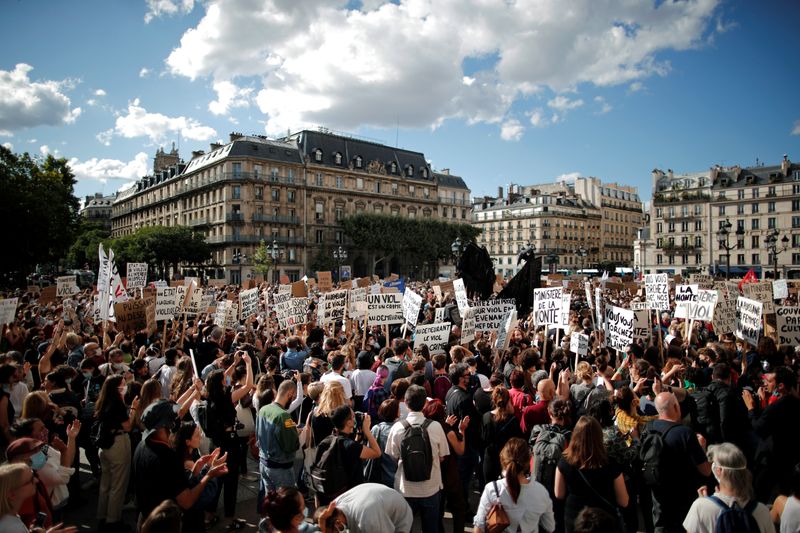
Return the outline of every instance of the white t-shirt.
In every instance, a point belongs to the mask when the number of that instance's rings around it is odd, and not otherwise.
[[[407,498],[425,498],[433,495],[443,488],[442,484],[440,460],[449,454],[448,442],[442,426],[433,420],[427,428],[432,450],[432,468],[429,480],[416,482],[406,480],[403,474],[403,461],[401,455],[400,446],[405,430],[402,422],[398,421],[392,427],[387,438],[385,453],[397,461],[398,465],[395,481],[394,488]],[[410,412],[406,420],[412,425],[420,425],[426,420],[422,412]]]
[[[690,533],[713,533],[716,525],[717,519],[722,511],[721,507],[709,498],[701,497],[694,501],[683,523],[683,527]],[[761,533],[774,533],[775,531],[770,515],[769,510],[764,504],[758,503],[753,513]],[[735,500],[742,507],[746,506],[748,502],[740,502],[733,497],[723,494],[718,493],[714,494],[727,505],[731,506]]]
[[[331,371],[321,376],[320,382],[325,383],[332,381],[337,381],[341,383],[344,389],[345,397],[347,400],[351,399],[353,395],[352,391],[352,387],[349,379],[335,372]]]
[[[795,496],[791,496],[787,498],[781,518],[780,525],[780,533],[796,533],[800,532],[800,500]]]
[[[7,514],[0,518],[0,531],[7,533],[28,533],[29,531],[20,518],[16,515]]]
[[[351,378],[350,378],[353,384],[353,388],[355,396],[364,396],[371,386],[377,377],[376,373],[369,369],[358,369],[352,372]]]

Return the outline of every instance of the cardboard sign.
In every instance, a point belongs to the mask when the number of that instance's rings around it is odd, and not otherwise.
[[[127,290],[146,287],[147,279],[148,267],[147,263],[127,263],[127,279],[126,286]]]
[[[454,290],[454,283],[452,280],[449,280],[442,282],[439,284],[440,290],[443,294],[449,293],[453,294]]]
[[[476,329],[475,312],[474,308],[470,308],[460,317],[462,318],[461,333],[461,345],[467,344],[475,339],[475,335]]]
[[[405,321],[412,326],[416,326],[420,309],[422,302],[422,296],[406,287],[403,298],[403,314]]]
[[[57,297],[57,287],[53,285],[45,287],[43,287],[40,292],[39,303],[44,304],[50,303],[55,301]]]
[[[636,311],[646,310],[648,309],[647,302],[641,302],[631,301],[630,304],[630,309]]]
[[[669,289],[668,274],[647,274],[645,277],[645,292],[647,308],[655,310],[670,310]]]
[[[775,313],[775,307],[773,299],[773,294],[772,283],[769,281],[760,281],[762,282],[747,283],[742,286],[744,296],[750,299],[758,301],[763,303],[764,313],[770,314]]]
[[[243,319],[249,318],[251,315],[257,314],[258,310],[259,296],[257,287],[239,292],[239,303],[241,310]]]
[[[434,295],[436,299],[437,303],[442,301],[442,293],[440,285],[434,285],[433,287]]]
[[[222,288],[226,287],[226,280],[224,279],[207,279],[207,285],[211,287]]]
[[[788,284],[786,279],[779,279],[773,281],[772,285],[773,289],[773,299],[783,299],[788,298],[789,294],[788,288]]]
[[[473,302],[472,307],[475,310],[476,330],[481,331],[496,332],[500,329],[510,310],[515,308],[515,299],[496,299],[494,300],[479,300]]]
[[[155,316],[157,320],[172,320],[177,312],[176,302],[178,289],[175,287],[157,287]]]
[[[366,288],[370,286],[371,282],[369,278],[367,277],[363,277],[356,280],[356,284],[358,288]]]
[[[689,277],[689,283],[694,285],[698,285],[699,289],[712,289],[714,285],[714,281],[712,276],[708,275],[700,274],[691,274]]]
[[[734,332],[736,329],[736,299],[718,299],[715,307],[714,316],[712,322],[715,333],[719,336],[725,334]]]
[[[761,335],[762,321],[764,306],[762,302],[743,297],[738,297],[736,303],[736,321],[735,336],[740,339],[744,340],[754,346],[756,346]]]
[[[718,300],[719,294],[717,290],[711,290],[699,289],[694,302],[685,302],[685,307],[689,319],[705,321],[712,321],[716,304]]]
[[[324,294],[320,299],[317,310],[318,321],[322,325],[332,324],[339,320],[343,320],[346,314],[348,289],[341,289]]]
[[[398,293],[391,294],[371,294],[367,296],[367,320],[369,325],[384,325],[403,324],[405,319],[403,315],[403,295]]]
[[[448,323],[435,323],[437,324],[421,325],[417,326],[415,330],[414,341],[415,348],[423,344],[428,346],[430,355],[444,353],[448,344],[451,325]]]
[[[447,310],[445,307],[435,308],[435,316],[434,323],[441,323],[450,321],[449,316],[447,316]]]
[[[569,292],[562,292],[561,300],[560,313],[560,328],[565,332],[569,329],[570,323],[571,295]]]
[[[697,285],[676,285],[675,292],[675,317],[685,319],[689,319],[688,304],[696,302],[699,289]]]
[[[16,311],[18,303],[18,298],[10,298],[6,299],[0,300],[0,324],[11,324],[15,321],[16,317]]]
[[[517,321],[517,313],[516,308],[512,308],[507,314],[499,331],[494,347],[502,351],[508,348],[510,337],[510,333],[515,326]]]
[[[115,316],[118,329],[130,333],[134,333],[140,330],[147,329],[148,325],[148,317],[147,309],[148,305],[152,305],[155,311],[155,302],[149,299],[132,299],[124,302],[118,302],[114,304]]]
[[[634,310],[634,322],[633,339],[646,339],[649,337],[650,327],[650,310]]]
[[[383,290],[384,293],[394,292],[405,293],[405,284],[404,280],[400,279],[394,279],[392,280],[383,282],[382,287],[387,290]],[[388,290],[389,289],[396,289],[394,290]]]
[[[614,306],[606,306],[605,317],[606,345],[610,348],[621,351],[625,351],[629,345],[633,343],[633,336],[635,321],[634,311]]]
[[[307,297],[307,290],[306,285],[304,281],[300,280],[291,284],[291,294],[293,298],[303,298]]]
[[[279,283],[283,285],[287,285],[290,283],[290,279],[288,275],[283,274],[279,276]]]
[[[776,326],[779,344],[792,346],[796,346],[800,345],[800,307],[789,307],[781,306],[776,308]]]
[[[56,292],[56,296],[61,298],[70,296],[80,291],[76,282],[76,276],[61,276],[57,278]]]
[[[317,282],[320,292],[327,292],[332,290],[333,288],[332,273],[329,271],[323,271],[321,272],[317,272]]]
[[[586,356],[588,352],[589,344],[589,336],[575,332],[570,335],[570,350],[571,352],[580,356]]]
[[[534,289],[533,308],[533,319],[536,326],[544,325],[548,326],[555,325],[559,325],[561,320],[561,315],[562,287],[556,287],[554,288],[544,288]]]
[[[291,298],[275,305],[276,315],[281,329],[289,329],[295,326],[300,325],[305,323],[308,309],[308,298]]]
[[[363,320],[366,314],[366,304],[367,298],[366,289],[362,287],[358,287],[350,290],[350,296],[348,306],[348,311],[347,313],[348,317],[357,320]]]

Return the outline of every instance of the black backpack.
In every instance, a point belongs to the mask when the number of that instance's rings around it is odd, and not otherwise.
[[[559,461],[568,444],[570,432],[562,430],[557,426],[549,425],[537,426],[533,429],[529,443],[534,461],[533,478],[540,483],[553,495],[554,490],[556,469]]]
[[[92,425],[90,433],[90,441],[99,449],[108,449],[114,444],[115,436],[109,431],[105,427],[101,419],[96,419]]]
[[[752,512],[757,508],[757,501],[752,498],[744,508],[740,507],[735,501],[730,507],[715,495],[708,498],[722,508],[722,510],[717,518],[714,530],[715,533],[760,533],[760,528]]]
[[[224,427],[222,423],[221,417],[216,415],[214,405],[206,400],[197,401],[197,415],[198,423],[205,436],[217,443],[221,442],[224,432]]]
[[[717,398],[713,391],[706,389],[692,392],[691,397],[693,398],[695,406],[695,430],[703,435],[710,444],[719,442],[720,428],[720,406]]]
[[[576,419],[578,419],[582,416],[586,415],[592,398],[597,396],[603,393],[604,387],[595,386],[589,390],[582,401],[574,406],[574,411],[576,414]]]
[[[662,468],[661,461],[665,453],[667,453],[667,447],[665,443],[666,436],[671,430],[680,425],[676,423],[667,429],[662,433],[654,429],[651,423],[647,426],[641,440],[639,455],[642,465],[642,471],[643,479],[646,485],[651,486],[658,485],[662,477]]]
[[[432,448],[427,428],[431,422],[428,418],[420,425],[412,425],[406,419],[401,422],[404,428],[404,432],[400,445],[400,454],[403,466],[403,475],[407,481],[418,482],[430,480],[433,462]]]
[[[315,460],[310,472],[311,487],[320,494],[333,498],[344,492],[348,487],[349,478],[345,467],[341,441],[342,437],[334,433],[328,436],[318,444]]]

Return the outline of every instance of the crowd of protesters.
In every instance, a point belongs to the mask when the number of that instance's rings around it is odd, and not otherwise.
[[[202,531],[221,520],[230,530],[245,527],[236,493],[249,458],[258,462],[260,528],[264,531],[411,532],[415,514],[422,532],[444,532],[443,514],[450,513],[452,531],[494,531],[498,522],[511,532],[657,531],[714,532],[721,520],[763,531],[800,532],[800,397],[798,387],[799,352],[764,335],[755,347],[698,320],[690,333],[689,323],[663,311],[647,333],[621,353],[607,348],[587,302],[577,293],[573,296],[569,327],[563,331],[530,325],[524,315],[509,334],[507,346],[495,347],[497,332],[483,332],[462,346],[460,326],[453,324],[445,354],[414,342],[412,328],[369,326],[350,319],[322,326],[315,323],[318,294],[310,294],[307,324],[287,330],[280,329],[269,300],[278,287],[262,284],[262,311],[225,328],[215,325],[211,312],[177,319],[154,331],[118,332],[114,323],[93,321],[91,290],[51,302],[40,302],[38,292],[7,292],[20,300],[15,321],[3,327],[0,367],[0,532],[75,532],[60,522],[69,509],[87,504],[87,493],[97,487],[96,527],[99,532],[128,531],[122,511],[137,510],[137,531]],[[418,324],[433,323],[436,309],[453,302],[452,294],[438,299],[430,282],[408,285],[424,297]],[[622,308],[639,298],[625,291],[604,291],[604,299]],[[577,358],[569,349],[574,334],[589,335],[588,355]],[[236,299],[237,287],[218,288],[216,300]],[[81,449],[91,472],[80,474]]]

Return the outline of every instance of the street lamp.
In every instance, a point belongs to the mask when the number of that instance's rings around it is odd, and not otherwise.
[[[348,256],[348,252],[341,245],[333,251],[333,256],[337,263],[337,281],[341,283],[341,271],[342,263],[346,260]]]
[[[582,271],[585,257],[588,255],[588,252],[582,244],[578,249],[573,252],[579,257],[579,264],[581,268]]]
[[[454,270],[456,276],[457,274],[458,262],[461,254],[463,250],[463,244],[460,238],[461,237],[457,237],[451,245],[451,251],[455,258],[454,263]]]
[[[737,237],[737,244],[729,244],[730,228],[733,226],[727,218],[725,221],[721,223],[720,227],[716,234],[720,249],[726,251],[726,280],[728,280],[730,272],[730,251],[737,247],[739,238],[745,234],[742,226],[738,226],[735,234]]]
[[[773,229],[765,238],[765,242],[767,246],[767,250],[770,252],[773,264],[773,280],[778,279],[777,274],[777,256],[788,249],[789,238],[785,235],[779,240],[782,245],[782,248],[778,249],[778,239],[779,233],[777,229]]]
[[[273,279],[275,270],[276,272],[277,261],[280,255],[281,250],[276,240],[273,240],[272,242],[266,249],[272,260],[273,274]]]
[[[246,254],[243,254],[240,249],[236,249],[232,256],[232,264],[239,264],[238,277],[238,283],[241,284],[242,280],[242,268],[241,264],[247,260]]]

